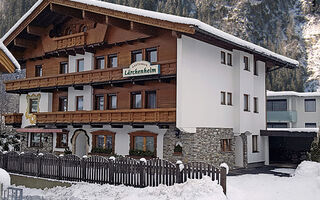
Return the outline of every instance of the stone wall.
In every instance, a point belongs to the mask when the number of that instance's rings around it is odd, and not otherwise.
[[[228,164],[230,168],[234,168],[235,162],[235,141],[234,136],[233,129],[221,128],[197,128],[195,133],[189,133],[181,132],[177,138],[175,128],[171,127],[164,136],[164,158],[173,162],[180,160],[186,163],[194,161],[199,161],[208,163],[212,164],[217,167],[224,162]],[[232,152],[221,152],[221,139],[232,139]],[[182,155],[174,155],[174,148],[178,142],[182,144]]]
[[[53,134],[51,133],[42,133],[42,146],[40,147],[28,147],[28,138],[28,134],[24,133],[22,133],[20,139],[21,137],[21,152],[28,152],[45,153],[52,153],[53,151]],[[24,136],[24,140],[23,138]]]

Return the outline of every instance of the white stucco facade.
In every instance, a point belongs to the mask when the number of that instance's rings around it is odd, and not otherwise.
[[[247,132],[248,150],[248,163],[265,162],[264,147],[264,138],[258,136],[258,152],[252,153],[252,135],[260,135],[260,130],[266,129],[265,95],[265,62],[257,61],[258,76],[254,75],[253,71],[254,65],[254,59],[253,55],[237,50],[229,51],[218,47],[183,35],[178,41],[177,50],[177,127],[183,130],[194,132],[197,127],[220,128],[232,128],[236,136]],[[232,67],[221,63],[221,51],[232,54]],[[221,92],[232,93],[232,105],[221,105]],[[242,155],[240,151],[242,142],[236,137],[236,159],[240,162]],[[249,95],[249,111],[244,111],[244,94]],[[249,71],[244,70],[244,56],[249,57]],[[258,98],[258,113],[254,113],[254,97]]]

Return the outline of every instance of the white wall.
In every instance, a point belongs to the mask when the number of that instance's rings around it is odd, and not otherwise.
[[[83,90],[77,90],[73,87],[69,87],[68,90],[68,111],[76,111],[76,97],[78,96],[82,96],[84,97],[83,104],[83,110],[88,110],[88,111],[93,109],[93,104],[92,106],[93,98],[93,88],[89,85],[85,85],[87,86],[83,86]]]
[[[22,122],[22,128],[26,127],[27,126],[34,125],[36,124],[31,124],[29,119],[26,118],[26,114],[28,107],[27,95],[36,95],[40,94],[39,111],[37,112],[52,112],[52,93],[46,93],[32,92],[34,93],[22,94],[20,95],[19,112],[19,113],[23,113]]]
[[[84,71],[94,70],[94,54],[86,52],[85,55],[77,54],[75,55],[77,56],[69,56],[69,73],[76,72],[77,70],[76,68],[77,64],[77,60],[80,59],[84,59]]]
[[[89,151],[91,151],[92,147],[92,137],[91,132],[97,131],[100,130],[105,130],[110,131],[116,133],[115,136],[115,152],[116,154],[126,156],[124,155],[129,155],[130,145],[130,137],[129,133],[135,132],[138,131],[148,131],[157,134],[157,157],[162,158],[163,158],[163,137],[167,129],[159,129],[158,126],[146,126],[142,129],[140,129],[132,128],[132,126],[124,125],[123,128],[113,128],[112,129],[110,125],[104,125],[103,128],[92,128],[88,125],[84,125],[82,129],[86,131],[88,136],[89,136]],[[70,149],[71,151],[72,149],[72,145],[71,143],[73,134],[79,129],[69,126],[68,129],[70,131],[68,137],[68,145]],[[65,150],[62,148],[55,148],[56,146],[56,134],[54,134],[53,141],[54,151],[58,151],[62,152]]]
[[[195,131],[195,127],[228,128],[233,128],[235,135],[247,132],[256,135],[260,135],[260,130],[266,129],[265,92],[265,62],[258,61],[258,76],[253,75],[253,70],[254,62],[253,55],[237,50],[229,51],[191,38],[183,35],[178,41],[177,52],[177,127],[186,130]],[[251,141],[252,135],[248,135],[248,162],[251,163],[264,161],[264,143],[262,138],[258,136],[258,143],[259,153],[252,153],[252,145]],[[233,97],[233,106],[221,105],[221,91],[227,92],[231,92]],[[221,51],[233,54],[233,66],[221,64]],[[250,95],[250,112],[244,112],[244,94]],[[259,113],[253,113],[253,97],[258,97]],[[243,56],[249,57],[250,71],[244,70]]]

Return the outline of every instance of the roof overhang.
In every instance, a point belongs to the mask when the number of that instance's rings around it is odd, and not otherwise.
[[[318,132],[301,131],[296,131],[278,130],[260,130],[260,135],[263,136],[280,137],[301,137],[306,138],[306,137],[310,138],[314,138],[317,137]]]
[[[254,54],[256,59],[267,62],[267,71],[272,71],[284,67],[292,69],[298,67],[299,62],[281,55],[277,54],[259,46],[226,33],[200,21],[196,19],[182,17],[156,12],[127,7],[127,6],[118,5],[100,1],[86,0],[87,1],[79,0],[39,0],[9,31],[3,38],[3,42],[6,46],[10,45],[19,34],[26,30],[30,23],[37,18],[37,16],[49,6],[52,12],[53,6],[68,7],[71,12],[61,12],[65,15],[72,15],[73,11],[81,11],[76,13],[78,17],[85,16],[87,12],[93,13],[104,18],[106,16],[137,23],[174,31],[180,34],[184,34],[195,37],[201,37],[197,39],[207,38],[212,43],[219,41],[230,46],[234,49],[242,50]]]

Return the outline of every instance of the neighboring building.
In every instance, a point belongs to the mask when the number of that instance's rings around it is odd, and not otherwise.
[[[16,130],[24,135],[23,148],[29,150],[63,153],[66,147],[79,156],[90,154],[109,155],[113,153],[123,155],[157,157],[172,160],[211,162],[216,166],[225,161],[232,167],[245,167],[249,164],[260,164],[268,161],[265,153],[268,147],[268,137],[260,137],[260,131],[266,129],[266,115],[265,104],[266,100],[265,81],[266,72],[282,67],[295,68],[298,62],[272,52],[268,50],[225,33],[197,20],[117,5],[100,1],[60,0],[40,0],[3,38],[4,44],[19,58],[26,70],[26,79],[6,82],[7,92],[20,94],[20,114],[7,115],[7,123],[21,128]]]
[[[270,156],[270,162],[292,162],[297,163],[307,158],[306,154],[310,149],[312,141],[317,135],[319,131],[318,127],[320,126],[320,92],[301,93],[290,91],[283,91],[279,92],[267,91],[267,124],[269,140]]]
[[[2,42],[0,39],[0,74],[3,73],[14,73],[16,69],[20,69],[20,65],[18,62],[11,53]]]

